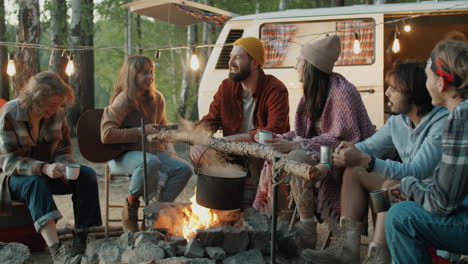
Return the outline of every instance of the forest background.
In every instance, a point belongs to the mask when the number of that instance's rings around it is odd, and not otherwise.
[[[196,48],[202,67],[197,71],[191,71],[189,66],[190,48],[198,45],[215,43],[221,28],[204,23],[186,27],[178,26],[130,13],[127,9],[119,7],[130,1],[121,0],[0,0],[0,61],[1,65],[0,84],[0,97],[7,100],[15,98],[19,94],[27,79],[39,71],[48,70],[57,71],[75,90],[77,104],[69,111],[68,119],[73,129],[80,114],[87,109],[102,108],[108,105],[119,68],[128,54],[144,54],[155,60],[155,81],[157,89],[162,92],[166,100],[166,113],[170,122],[176,122],[180,117],[194,121],[198,119],[197,100],[198,84],[211,48]],[[364,4],[418,2],[413,0],[280,0],[191,0],[219,8],[240,15],[269,12],[288,9],[311,8]],[[63,73],[67,62],[66,53],[62,50],[70,51],[74,56],[76,72],[69,77]],[[9,52],[14,55],[17,74],[11,78],[6,75],[6,67]],[[160,58],[155,59],[155,49],[174,48],[162,51]],[[17,45],[23,43],[29,45]]]

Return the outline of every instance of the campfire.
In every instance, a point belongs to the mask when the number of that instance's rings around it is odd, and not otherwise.
[[[190,197],[191,205],[187,208],[183,209],[185,216],[182,222],[183,229],[182,234],[174,234],[177,235],[182,236],[186,239],[189,240],[195,236],[197,229],[204,229],[216,226],[219,226],[219,219],[216,213],[211,209],[202,206],[197,203],[195,195],[191,199]]]
[[[195,237],[197,230],[206,229],[213,227],[220,227],[224,225],[239,226],[243,225],[242,214],[240,210],[217,210],[204,207],[200,205],[196,202],[196,197],[195,195],[190,199],[191,203],[160,203],[156,202],[150,205],[145,209],[145,213],[148,217],[148,212],[151,212],[148,218],[154,221],[152,226],[157,229],[165,229],[169,235],[184,237],[187,241]]]

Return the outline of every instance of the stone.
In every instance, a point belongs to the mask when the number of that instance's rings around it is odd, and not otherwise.
[[[166,256],[171,257],[175,257],[177,256],[176,251],[177,253],[177,249],[176,242],[173,242],[160,240],[157,245],[163,249],[166,255]]]
[[[119,263],[121,258],[121,251],[119,246],[117,242],[113,241],[106,241],[102,243],[102,244],[99,251],[99,264],[108,264]]]
[[[193,260],[185,257],[173,257],[171,258],[167,258],[155,261],[156,264],[191,264]]]
[[[226,252],[220,247],[206,247],[205,249],[210,259],[218,260],[222,260],[226,258]]]
[[[169,241],[176,242],[176,245],[184,246],[187,245],[187,241],[184,237],[178,236],[171,236],[167,239],[169,239]]]
[[[223,264],[244,264],[249,263],[256,264],[260,264],[264,263],[264,259],[260,250],[261,249],[254,249],[246,251],[245,251],[230,257],[226,258],[223,262]]]
[[[252,229],[256,230],[269,231],[270,229],[270,224],[271,222],[268,216],[262,214],[255,209],[253,208],[248,208],[244,210],[243,215],[244,221],[248,227],[249,226]]]
[[[130,232],[125,232],[120,236],[119,240],[119,244],[122,249],[124,249],[128,247],[133,247],[135,243],[135,238],[134,233]]]
[[[186,246],[182,246],[176,245],[176,256],[184,256],[186,248]]]
[[[109,240],[105,240],[100,239],[96,240],[91,240],[89,241],[85,252],[81,260],[81,264],[95,264],[99,263],[99,254],[102,244],[106,241],[111,241]]]
[[[135,234],[136,240],[135,238],[134,246],[137,247],[140,243],[147,242],[151,242],[155,244],[157,244],[160,239],[160,235],[159,232],[155,232],[146,231],[142,232],[139,232]]]
[[[133,258],[135,257],[135,252],[132,247],[127,247],[123,253],[122,254],[121,259],[121,263],[131,263]]]
[[[211,259],[205,258],[196,258],[192,259],[192,260],[191,264],[216,264],[216,261]]]
[[[200,242],[193,238],[192,238],[187,245],[185,251],[184,256],[190,258],[202,258],[204,255],[205,251],[203,247],[201,246]]]
[[[224,232],[222,247],[228,255],[236,254],[240,252],[244,251],[248,248],[249,242],[249,236],[248,232],[246,228],[238,227],[227,226],[223,226],[223,234]]]
[[[270,244],[271,234],[269,231],[255,230],[250,230],[248,231],[249,235],[249,244],[248,249],[253,249],[257,248],[261,250],[264,255],[268,255],[270,252]]]
[[[19,264],[25,263],[26,261],[30,256],[30,251],[28,247],[27,246],[20,243],[13,242],[11,243],[6,243],[0,242],[0,263],[4,263]]]
[[[198,231],[197,232],[195,238],[200,241],[201,245],[205,247],[210,246],[219,246],[222,244],[224,236],[223,228],[221,227],[210,227],[212,228],[196,230]]]
[[[163,249],[158,246],[154,243],[150,242],[141,242],[137,247],[136,245],[134,251],[138,262],[149,262],[154,261],[165,258],[165,253]]]

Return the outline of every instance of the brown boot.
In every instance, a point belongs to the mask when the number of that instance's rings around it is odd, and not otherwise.
[[[372,242],[369,246],[369,251],[368,255],[364,261],[363,264],[391,264],[391,256],[389,252],[388,248],[382,246],[374,242]]]
[[[295,228],[294,228],[298,235],[298,246],[301,248],[306,249],[304,248],[314,249],[316,245],[317,235],[316,226],[316,222],[298,222],[295,226]]]
[[[318,250],[306,249],[301,253],[301,257],[306,263],[339,264],[360,264],[360,236],[363,228],[362,223],[348,218],[342,218],[340,231],[337,236],[336,244],[322,251]]]
[[[126,232],[135,232],[139,231],[138,224],[138,215],[139,201],[130,204],[126,198],[124,206],[122,210],[122,223],[123,231]]]
[[[81,259],[81,255],[73,256],[72,255],[69,249],[67,248],[59,242],[49,247],[50,252],[54,264],[76,264],[80,263]]]

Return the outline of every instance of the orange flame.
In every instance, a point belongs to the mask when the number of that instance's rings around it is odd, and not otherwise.
[[[217,214],[214,213],[214,211],[208,208],[201,206],[197,203],[194,195],[190,200],[192,203],[189,209],[184,209],[185,218],[183,222],[183,237],[188,240],[194,237],[197,229],[205,229],[211,227],[216,226],[219,220]]]

